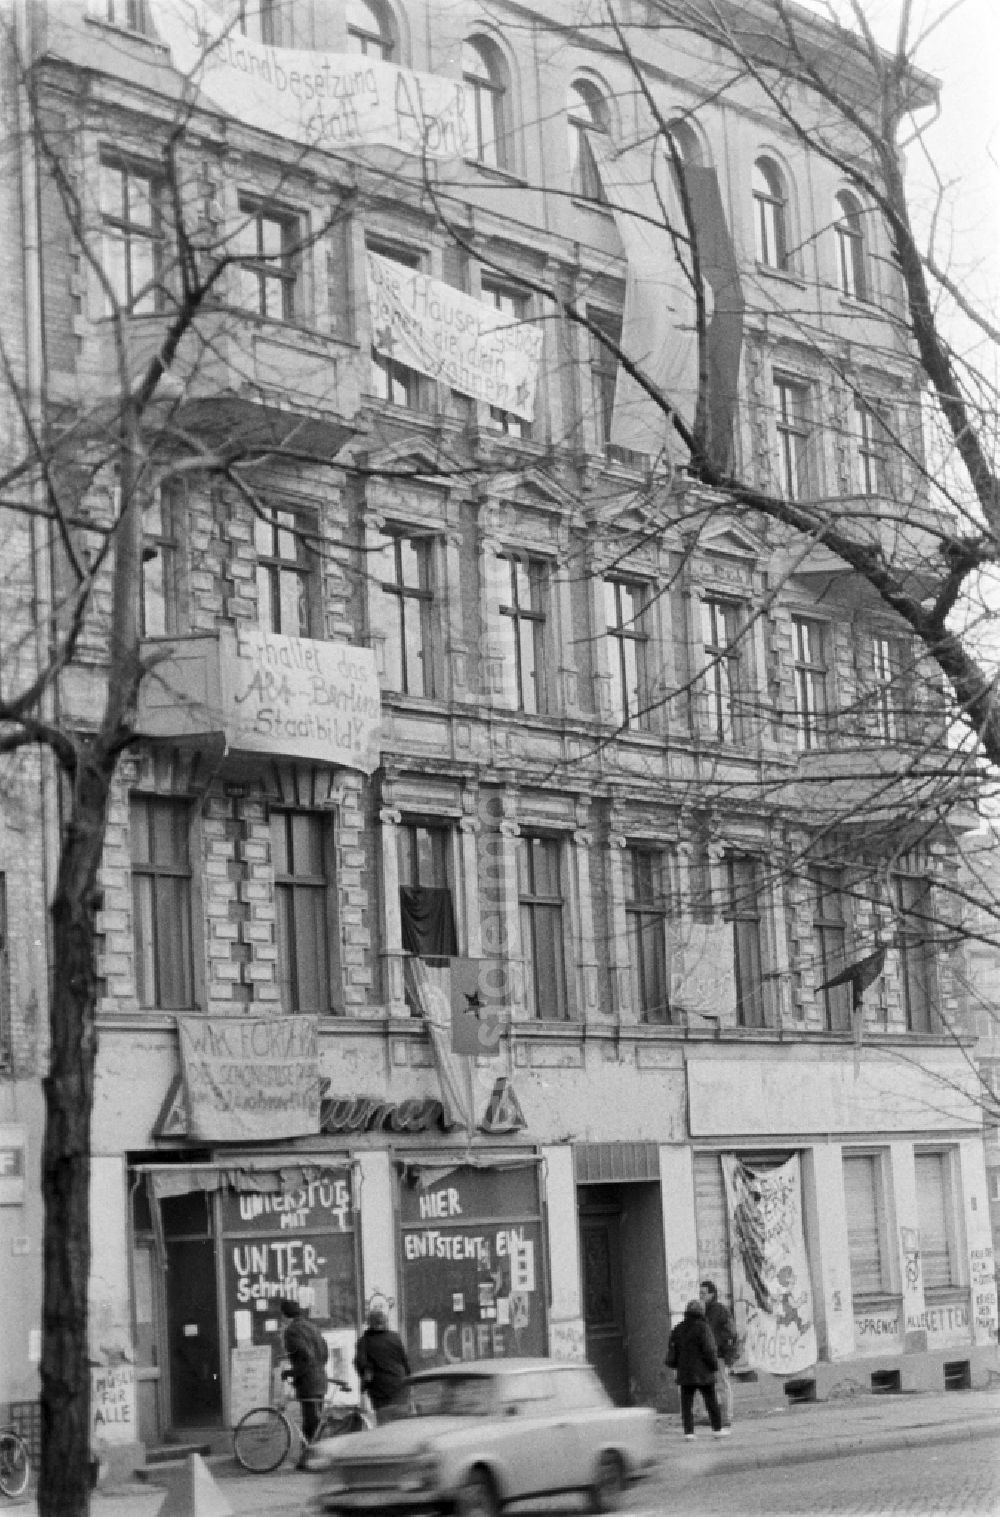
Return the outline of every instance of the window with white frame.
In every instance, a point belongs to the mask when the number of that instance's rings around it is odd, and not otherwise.
[[[646,657],[648,638],[645,622],[647,587],[641,583],[615,579],[604,579],[605,618],[611,690],[612,718],[619,727],[646,729],[649,723],[646,671]]]
[[[140,587],[140,632],[143,637],[173,636],[181,630],[181,543],[183,536],[182,505],[180,493],[176,487],[164,483],[156,488],[150,501],[143,511],[143,533],[144,541]]]
[[[236,30],[253,42],[268,46],[278,46],[287,45],[282,30],[282,13],[286,0],[240,0],[236,20]]]
[[[838,281],[841,294],[864,300],[868,295],[864,226],[860,202],[852,192],[842,191],[835,198],[835,232],[837,241]]]
[[[369,0],[347,0],[346,15],[348,51],[388,62],[393,54],[393,38],[389,18],[382,7]]]
[[[190,805],[183,799],[135,794],[130,798],[130,836],[136,993],[138,1003],[142,1008],[177,1009],[190,1008],[194,1000],[192,942],[192,873],[189,852]]]
[[[843,1174],[852,1296],[855,1303],[871,1297],[889,1294],[892,1289],[882,1155],[870,1153],[848,1153],[843,1153]]]
[[[825,1026],[832,1031],[848,1031],[851,1027],[852,994],[848,984],[829,987],[824,984],[843,970],[847,963],[848,901],[843,888],[842,872],[838,868],[818,864],[809,870],[812,905],[814,982],[817,987],[816,993],[823,1007]]]
[[[526,296],[484,280],[481,287],[484,301],[506,316],[523,323],[528,320],[529,302]],[[531,422],[513,413],[491,405],[488,409],[489,424],[508,436],[520,438],[530,437]]]
[[[484,166],[503,169],[507,167],[507,103],[506,70],[497,46],[487,37],[468,38],[462,47],[462,67],[463,79],[471,97],[473,117],[470,157]]]
[[[452,856],[454,832],[450,822],[419,818],[405,819],[396,830],[398,877],[402,943],[405,951],[422,958],[450,958],[458,953]]]
[[[662,850],[639,846],[629,846],[624,853],[624,887],[628,959],[633,1005],[643,1022],[664,1023],[670,1021],[666,948],[666,925],[669,908],[666,861]]]
[[[330,946],[334,939],[330,921],[331,889],[328,861],[329,857],[328,820],[320,813],[274,808],[270,813],[271,853],[274,876],[278,957],[278,982],[284,1011],[327,1013],[331,1008],[331,983]]]
[[[931,879],[921,875],[896,874],[893,880],[897,918],[897,946],[907,1030],[919,1033],[931,1033],[936,1030],[938,992],[933,893]]]
[[[738,742],[742,735],[740,709],[743,692],[742,643],[744,635],[739,605],[709,596],[702,603],[703,643],[706,667],[704,678],[708,702],[708,728],[710,735],[720,742]]]
[[[501,649],[505,665],[506,687],[516,708],[530,714],[546,710],[546,694],[544,681],[546,617],[549,569],[545,561],[510,552],[497,553],[496,566],[499,583],[499,612]]]
[[[884,494],[887,488],[887,416],[883,408],[861,397],[855,396],[852,410],[853,440],[853,469],[858,493],[869,497]]]
[[[904,686],[906,649],[901,640],[890,636],[876,634],[871,642],[874,668],[874,716],[876,733],[880,742],[887,744],[895,743],[900,735],[900,717],[906,706]]]
[[[764,1027],[765,1012],[762,952],[761,868],[759,859],[752,855],[729,853],[726,858],[728,896],[725,913],[726,918],[733,926],[733,953],[737,1022],[741,1027]]]
[[[147,0],[89,0],[88,11],[90,15],[111,25],[143,35],[149,35],[150,31],[149,17]]]
[[[273,320],[288,321],[301,314],[298,309],[301,299],[298,291],[300,227],[298,216],[241,195],[239,205],[241,221],[236,241],[237,264],[236,304],[242,309]]]
[[[773,381],[773,399],[777,452],[777,482],[779,490],[785,499],[793,501],[802,499],[808,495],[810,487],[809,454],[809,390],[806,384],[777,374]]]
[[[255,513],[253,530],[257,559],[258,624],[264,631],[296,637],[310,637],[313,620],[318,560],[315,517],[311,514],[289,509],[275,509],[263,516]]]
[[[606,134],[608,129],[607,104],[597,86],[587,79],[575,80],[569,87],[566,108],[569,143],[570,173],[570,186],[573,194],[585,199],[602,202],[606,199],[596,156],[592,145],[594,134]]]
[[[956,1269],[958,1250],[953,1192],[953,1153],[948,1150],[938,1151],[916,1151],[915,1156],[916,1199],[923,1283],[925,1291],[951,1287],[959,1284]]]
[[[161,311],[164,305],[163,272],[163,211],[164,183],[159,173],[102,154],[100,165],[101,256],[103,272],[115,301],[122,310],[134,315],[145,315]]]
[[[828,630],[823,623],[806,617],[793,617],[796,740],[800,750],[812,750],[825,741],[828,704],[826,646]]]
[[[432,540],[425,536],[409,534],[402,530],[388,529],[382,533],[371,571],[380,609],[374,620],[384,637],[384,678],[387,689],[410,695],[431,696],[435,694],[433,642]]]
[[[755,161],[752,178],[752,190],[754,206],[755,251],[757,262],[765,267],[785,271],[788,267],[788,206],[786,186],[782,172],[773,160],[763,157]]]
[[[522,957],[525,969],[525,988],[529,1015],[544,1020],[565,1019],[568,1015],[566,983],[564,928],[564,904],[561,865],[561,845],[557,839],[523,833],[517,842],[518,885]]]

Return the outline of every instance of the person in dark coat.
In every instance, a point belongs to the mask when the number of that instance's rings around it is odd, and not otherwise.
[[[307,1443],[311,1440],[317,1429],[327,1388],[326,1362],[328,1355],[328,1345],[317,1327],[303,1315],[299,1303],[291,1298],[280,1301],[280,1313],[287,1323],[284,1334],[284,1350],[289,1362],[289,1368],[283,1371],[282,1378],[291,1380],[301,1407],[302,1432]]]
[[[720,1361],[716,1384],[724,1425],[731,1426],[733,1418],[733,1393],[729,1370],[735,1360],[738,1346],[738,1338],[732,1313],[719,1298],[714,1281],[706,1279],[700,1282],[699,1295],[705,1310],[706,1320],[715,1340],[718,1357]]]
[[[705,1318],[705,1311],[701,1301],[695,1298],[687,1303],[683,1320],[674,1327],[670,1335],[666,1360],[667,1366],[675,1369],[680,1390],[682,1422],[685,1438],[694,1438],[693,1406],[696,1390],[701,1392],[714,1436],[724,1436],[729,1430],[723,1428],[715,1387],[715,1381],[719,1360],[714,1339]]]
[[[399,1414],[403,1401],[405,1381],[411,1372],[406,1350],[401,1337],[389,1328],[385,1311],[380,1308],[373,1308],[369,1315],[367,1328],[358,1341],[354,1363],[364,1390],[368,1393],[377,1422],[386,1421]]]

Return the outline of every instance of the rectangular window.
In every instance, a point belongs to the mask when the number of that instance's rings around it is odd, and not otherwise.
[[[564,1019],[568,1016],[563,933],[563,902],[560,862],[560,845],[556,840],[534,836],[522,836],[518,841],[517,859],[522,953],[525,966],[525,985],[529,1014],[543,1020]]]
[[[280,46],[284,43],[281,31],[281,7],[280,0],[239,0],[239,9],[236,21],[236,27],[239,33],[260,44],[267,46]]]
[[[773,385],[773,400],[775,416],[777,448],[777,482],[780,493],[788,500],[798,500],[808,496],[810,487],[808,450],[809,432],[807,386],[776,376]]]
[[[647,455],[612,444],[612,435],[615,398],[619,363],[617,354],[601,336],[620,346],[622,334],[622,317],[588,307],[586,315],[597,331],[589,331],[591,390],[591,401],[596,450],[601,453],[611,462],[638,469],[644,468],[648,462]]]
[[[912,1032],[930,1033],[936,1030],[937,970],[934,938],[933,895],[930,881],[922,877],[898,875],[895,880],[898,928],[897,941],[907,1027]]]
[[[315,542],[316,523],[311,517],[288,510],[273,510],[267,519],[254,515],[254,542],[257,554],[258,624],[264,631],[298,637],[309,637],[313,618],[314,573],[317,557]]]
[[[431,585],[431,541],[426,538],[408,536],[401,532],[385,531],[375,561],[374,576],[382,605],[379,626],[385,633],[385,682],[388,689],[411,695],[431,696],[435,693],[432,652],[433,600]]]
[[[856,1303],[861,1298],[887,1294],[891,1288],[888,1263],[887,1234],[884,1196],[882,1189],[882,1166],[879,1157],[873,1154],[844,1154],[843,1171],[852,1295]]]
[[[665,942],[668,898],[664,877],[664,857],[660,851],[629,846],[625,853],[625,904],[629,968],[631,980],[633,1005],[645,1022],[666,1022],[670,1020]]]
[[[826,720],[828,707],[825,645],[827,630],[822,622],[796,617],[793,621],[796,735],[799,750],[810,750],[822,745],[826,735]]]
[[[131,797],[130,827],[137,998],[140,1007],[167,1009],[189,1008],[193,1002],[191,914],[191,870],[188,842],[190,810],[186,800],[135,795]]]
[[[760,893],[762,888],[758,860],[751,856],[730,854],[727,858],[728,899],[726,917],[732,924],[737,1022],[742,1027],[761,1027],[765,1026],[762,968],[762,946]]]
[[[847,938],[846,901],[843,891],[840,871],[832,867],[816,866],[810,872],[812,899],[814,966],[815,985],[819,987],[847,967]],[[851,1027],[852,994],[848,985],[816,990],[823,1005],[826,1027],[832,1031],[848,1031]]]
[[[620,727],[645,729],[649,726],[646,687],[646,653],[648,638],[644,622],[646,587],[641,584],[615,580],[604,580],[604,594],[613,718]]]
[[[118,307],[134,316],[160,312],[164,306],[163,275],[162,179],[149,171],[102,157],[100,168],[100,203],[102,230],[102,267]]]
[[[438,960],[454,957],[459,951],[451,883],[452,830],[449,825],[411,821],[397,827],[397,852],[402,940],[404,950],[425,959]]]
[[[548,567],[544,561],[522,557],[513,553],[499,553],[497,558],[500,586],[499,592],[500,636],[505,665],[505,674],[515,707],[530,714],[545,711],[545,693],[544,681],[546,610]]]
[[[400,885],[410,887],[449,888],[450,830],[447,826],[409,822],[400,825],[397,831],[399,880]]]
[[[270,816],[271,848],[276,900],[278,961],[278,980],[284,1011],[326,1013],[331,1009],[330,946],[333,937],[329,917],[330,891],[327,870],[327,844],[325,819],[319,814],[300,811],[273,810]]]
[[[143,512],[144,544],[140,585],[140,630],[143,637],[175,636],[181,628],[180,595],[180,544],[182,533],[180,501],[177,492],[167,485],[156,488],[153,499]]]
[[[280,321],[290,321],[297,315],[298,247],[300,240],[300,225],[297,217],[241,196],[239,204],[241,223],[237,239],[237,303],[239,307],[260,316]]]
[[[873,641],[875,727],[878,738],[884,744],[894,744],[900,735],[900,716],[907,704],[904,686],[904,645],[897,639],[885,636],[876,636]]]
[[[527,322],[529,305],[526,297],[483,282],[482,293],[485,302],[504,314],[520,322]],[[511,437],[522,438],[529,437],[531,432],[530,422],[519,416],[494,406],[489,406],[490,425]]]
[[[90,13],[112,25],[148,36],[149,28],[146,0],[93,0]]]
[[[945,1152],[917,1152],[915,1157],[916,1193],[922,1274],[925,1291],[957,1285],[955,1262],[957,1254],[954,1213],[951,1190],[951,1155]]]
[[[376,351],[374,344],[371,353],[370,391],[373,396],[394,405],[411,409],[422,409],[425,404],[426,386],[417,372],[385,353]],[[421,266],[420,255],[407,254],[380,246],[369,244],[369,250],[409,270],[419,270]],[[390,340],[381,345],[391,347]],[[390,329],[385,336],[391,339]],[[377,334],[373,333],[373,341]]]
[[[710,735],[720,742],[738,742],[742,733],[739,710],[742,691],[741,644],[743,633],[740,623],[739,609],[735,604],[707,598],[702,604],[703,634],[706,664],[705,682],[708,698],[708,724]]]
[[[886,487],[887,449],[887,428],[886,417],[882,409],[856,396],[853,407],[854,451],[854,467],[858,493],[865,496],[874,496],[884,492]]]

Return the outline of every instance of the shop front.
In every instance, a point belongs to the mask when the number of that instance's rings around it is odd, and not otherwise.
[[[132,1169],[133,1290],[139,1382],[139,1437],[155,1444],[167,1433],[230,1426],[249,1405],[269,1400],[282,1348],[281,1298],[297,1298],[328,1339],[333,1367],[349,1366],[362,1314],[353,1183],[350,1167],[334,1158],[300,1159],[291,1164],[257,1155],[251,1164],[229,1157],[216,1163],[137,1165]]]

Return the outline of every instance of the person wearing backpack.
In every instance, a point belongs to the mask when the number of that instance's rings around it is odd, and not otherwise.
[[[291,1380],[301,1407],[302,1430],[306,1445],[311,1441],[319,1424],[321,1411],[327,1388],[326,1363],[329,1351],[326,1340],[315,1325],[303,1315],[300,1304],[291,1298],[280,1301],[280,1313],[287,1323],[284,1333],[284,1350],[289,1362],[289,1368],[282,1372],[282,1378]]]

